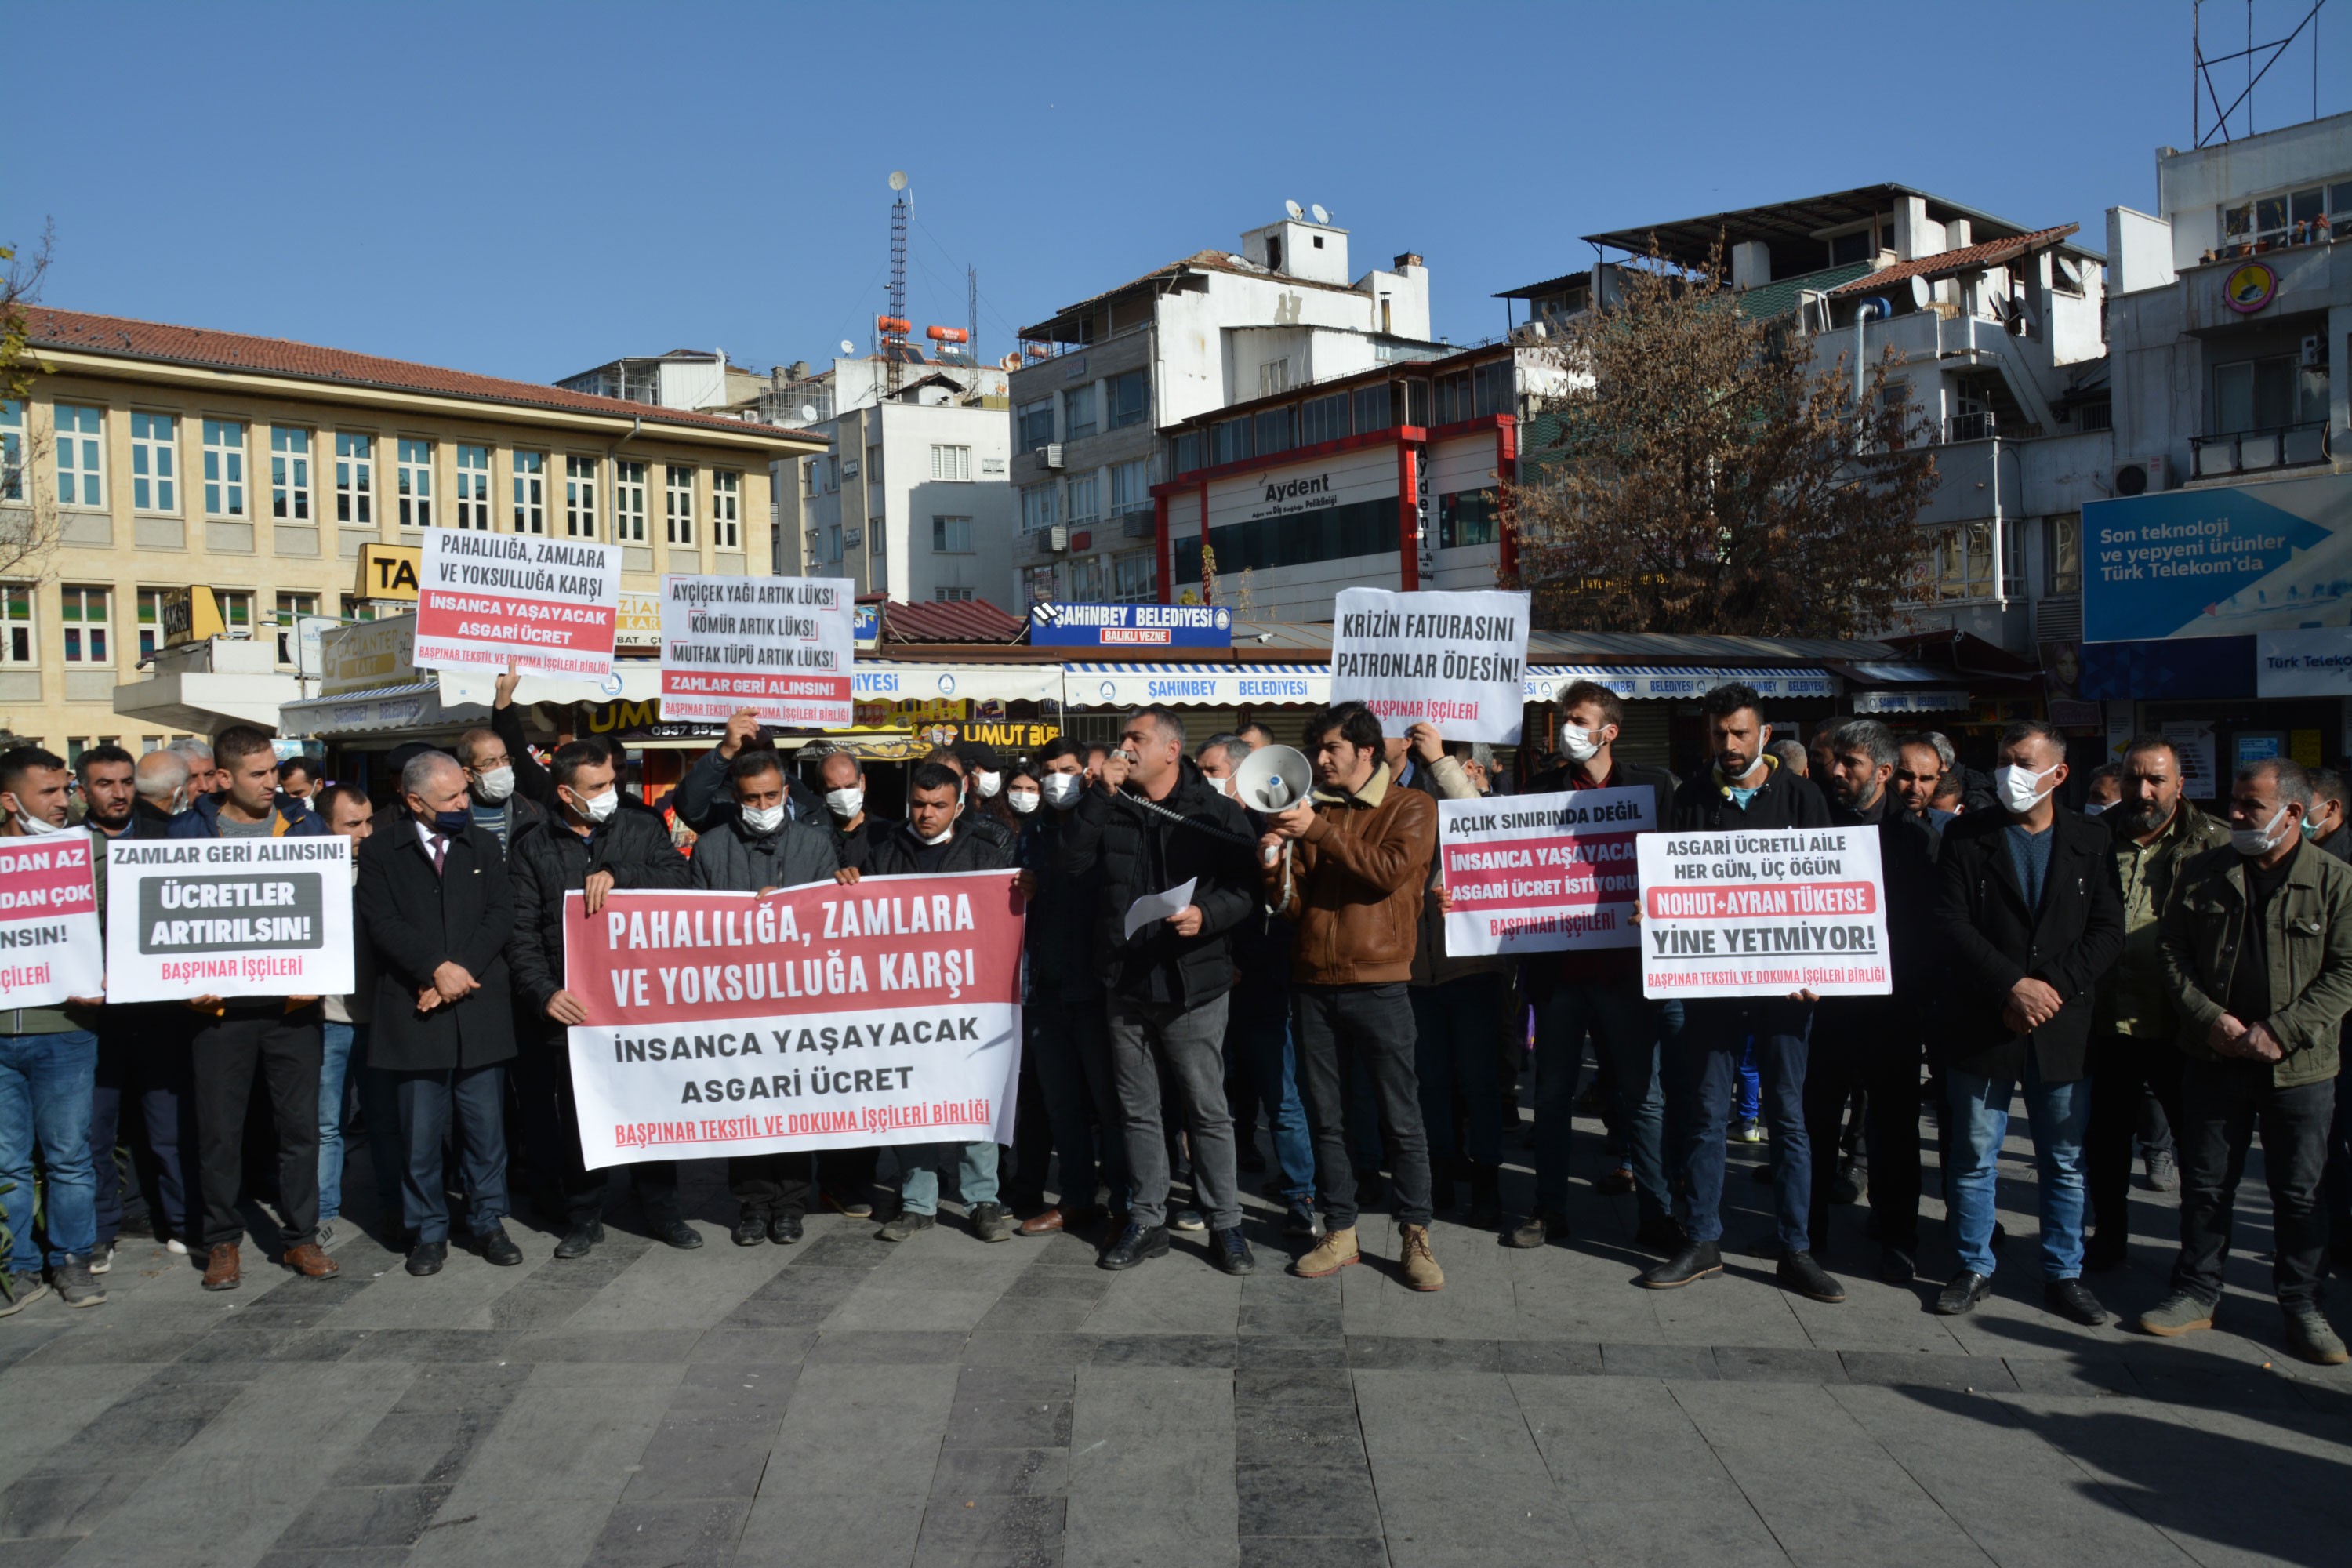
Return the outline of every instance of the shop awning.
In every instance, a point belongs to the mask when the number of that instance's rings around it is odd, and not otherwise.
[[[1265,664],[1236,666],[1194,663],[1073,662],[1061,667],[1066,702],[1073,707],[1134,707],[1154,702],[1175,706],[1235,707],[1256,704],[1319,704],[1329,700],[1330,674],[1327,664]]]
[[[1833,697],[1834,686],[1828,670],[1817,668],[1750,668],[1679,665],[1672,666],[1530,666],[1525,678],[1530,701],[1549,701],[1576,680],[1590,680],[1630,700],[1696,700],[1716,686],[1737,680],[1750,685],[1765,700]]]
[[[1063,696],[1063,667],[1056,664],[957,664],[860,659],[853,666],[853,698],[861,701],[925,701],[942,699],[985,701],[1060,701]]]
[[[1950,684],[1955,673],[1951,668],[1916,664],[1891,663],[1843,663],[1831,667],[1848,680],[1870,684]]]
[[[1850,705],[1856,715],[1894,715],[1926,712],[1965,711],[1973,706],[1969,693],[1958,689],[1911,687],[1898,689],[1850,692]]]
[[[446,702],[440,678],[428,676],[411,681],[286,703],[280,710],[279,728],[283,733],[327,736],[373,734],[399,731],[467,727],[488,722],[488,702]]]

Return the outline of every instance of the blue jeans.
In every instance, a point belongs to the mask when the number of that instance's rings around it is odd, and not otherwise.
[[[2093,1087],[2088,1079],[2059,1084],[2043,1083],[2030,1050],[2023,1081],[1992,1079],[1948,1066],[1944,1075],[1956,1124],[1952,1140],[1955,1168],[1949,1184],[1957,1249],[1962,1268],[1990,1278],[1996,1269],[1990,1237],[1994,1229],[1999,1155],[2007,1134],[2012,1094],[2021,1089],[2031,1123],[2036,1158],[2043,1277],[2047,1282],[2079,1277],[2083,1267],[2086,1186],[2083,1155]]]
[[[349,1067],[355,1053],[355,1037],[363,1037],[367,1026],[328,1020],[323,1025],[324,1052],[321,1068],[319,1111],[320,1131],[320,1221],[323,1225],[340,1217],[341,1185],[345,1152],[343,1131],[346,1082]],[[363,1044],[356,1053],[364,1061]]]
[[[1761,1079],[1752,1037],[1739,1062],[1736,1117],[1742,1121],[1757,1120],[1759,1115],[1761,1100]]]
[[[1416,1029],[1415,1060],[1419,1099],[1432,1158],[1452,1160],[1465,1155],[1492,1173],[1501,1163],[1501,1114],[1497,1064],[1504,1004],[1505,975],[1486,972],[1466,975],[1440,984],[1412,987],[1411,997]],[[1464,1101],[1466,1148],[1458,1145],[1454,1128],[1454,1107],[1457,1093]]]
[[[1784,1252],[1810,1251],[1811,1156],[1803,1110],[1803,1091],[1811,1023],[1811,1005],[1780,999],[1726,999],[1685,1003],[1684,1038],[1667,1052],[1682,1120],[1681,1167],[1685,1184],[1678,1215],[1694,1242],[1718,1241],[1722,1234],[1721,1207],[1727,1156],[1725,1141],[1743,1056],[1752,1041],[1761,1080],[1761,1109],[1772,1138],[1777,1240]]]
[[[68,1254],[88,1257],[96,1244],[96,1184],[89,1133],[96,1083],[97,1043],[94,1033],[77,1030],[51,1034],[0,1036],[0,1187],[14,1187],[0,1196],[0,1211],[7,1214],[15,1245],[7,1265],[15,1272],[39,1272],[44,1258],[34,1238],[34,1154],[37,1142],[45,1168],[45,1209],[49,1264],[61,1264]]]
[[[1596,1054],[1612,1061],[1615,1074],[1615,1134],[1625,1142],[1625,1156],[1634,1173],[1640,1216],[1645,1220],[1666,1215],[1671,1191],[1666,1173],[1665,1106],[1660,1074],[1662,1039],[1673,1039],[1682,1032],[1683,1003],[1648,1001],[1634,984],[1561,984],[1544,1002],[1537,1013],[1535,1113],[1537,1206],[1557,1214],[1565,1210],[1570,1163],[1572,1121],[1585,1034],[1593,1034]]]
[[[958,1164],[959,1193],[967,1208],[997,1199],[999,1146],[991,1139],[964,1143],[943,1142],[898,1145],[895,1151],[901,1169],[901,1197],[905,1210],[928,1215],[938,1213],[939,1169],[951,1163]]]
[[[1245,1080],[1251,1091],[1248,1096],[1229,1095],[1236,1104],[1251,1100],[1267,1109],[1285,1199],[1292,1205],[1312,1205],[1314,1171],[1313,1144],[1298,1089],[1286,992],[1236,988],[1231,994],[1225,1046],[1229,1078]],[[1255,1136],[1253,1128],[1236,1128],[1240,1136]]]

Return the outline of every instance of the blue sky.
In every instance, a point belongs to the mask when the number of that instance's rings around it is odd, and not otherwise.
[[[1464,342],[1501,329],[1496,290],[1585,265],[1580,235],[1890,179],[2032,225],[2074,221],[2102,248],[2105,206],[2152,205],[2154,148],[2190,142],[2188,0],[1927,5],[1834,4],[1052,5],[533,5],[479,0],[471,5],[17,5],[1,26],[14,134],[0,168],[0,237],[27,240],[54,220],[58,256],[45,298],[58,306],[275,335],[541,381],[622,354],[712,345],[762,367],[865,340],[887,272],[889,170],[907,169],[916,192],[909,306],[917,322],[965,321],[964,265],[981,269],[982,352],[993,358],[1054,309],[1274,217],[1285,198],[1324,204],[1351,234],[1356,270],[1413,248],[1432,266],[1435,331]],[[2257,92],[2258,129],[2310,116],[2315,58],[2301,43]],[[2352,14],[2321,16],[2318,110],[2352,109]],[[2291,28],[2304,0],[2260,0],[2258,38]],[[2210,3],[2206,26],[2244,38],[2241,6]]]

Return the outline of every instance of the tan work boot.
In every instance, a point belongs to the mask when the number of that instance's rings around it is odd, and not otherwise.
[[[1418,1291],[1433,1292],[1444,1289],[1445,1277],[1431,1253],[1427,1226],[1403,1224],[1400,1228],[1402,1235],[1401,1262],[1408,1288]]]
[[[1328,1231],[1315,1247],[1292,1265],[1292,1272],[1302,1278],[1321,1278],[1335,1274],[1340,1268],[1360,1263],[1360,1256],[1355,1227]]]
[[[214,1244],[208,1250],[206,1268],[202,1282],[203,1289],[211,1291],[224,1291],[237,1289],[241,1282],[241,1273],[239,1249],[236,1242]]]

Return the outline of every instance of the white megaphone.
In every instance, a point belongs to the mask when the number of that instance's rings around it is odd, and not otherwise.
[[[1234,795],[1244,806],[1268,815],[1287,809],[1307,798],[1312,787],[1312,771],[1307,759],[1299,752],[1287,746],[1267,745],[1251,752],[1234,773]]]

